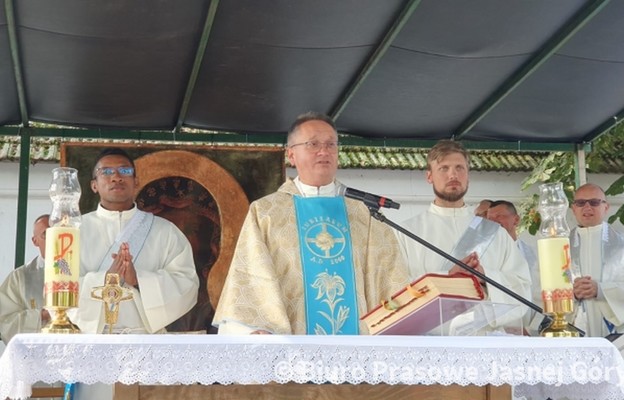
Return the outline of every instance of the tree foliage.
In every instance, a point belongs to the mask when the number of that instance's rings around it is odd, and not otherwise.
[[[574,154],[567,152],[553,152],[543,159],[527,178],[520,184],[523,191],[537,184],[556,182],[562,182],[568,200],[572,202],[575,187]],[[624,147],[624,124],[619,124],[593,142],[593,148],[586,158],[586,164],[587,172],[607,170],[608,158],[604,154],[613,154],[618,150]],[[521,230],[526,229],[530,234],[535,235],[539,228],[540,218],[537,210],[538,194],[527,197],[518,207],[522,217],[520,225]],[[610,185],[605,191],[607,196],[613,196],[624,193],[624,175]],[[609,224],[618,220],[624,225],[624,204],[608,220]]]

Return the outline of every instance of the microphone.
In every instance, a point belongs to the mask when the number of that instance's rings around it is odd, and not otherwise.
[[[338,195],[362,201],[368,206],[377,207],[375,208],[383,207],[387,208],[400,209],[400,204],[391,200],[391,199],[373,194],[361,191],[341,185],[338,191]]]

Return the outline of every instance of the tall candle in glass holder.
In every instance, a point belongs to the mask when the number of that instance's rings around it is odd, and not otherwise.
[[[80,237],[79,229],[81,218],[79,207],[79,202],[81,191],[76,169],[62,167],[52,170],[53,177],[49,192],[53,205],[49,220],[51,226],[46,231],[46,246],[44,291],[45,307],[53,311],[53,319],[50,324],[41,330],[46,333],[75,333],[80,332],[79,328],[70,321],[65,311],[70,308],[78,307],[79,289]]]
[[[578,332],[571,328],[565,319],[566,315],[572,313],[574,304],[573,285],[571,270],[570,248],[569,237],[570,230],[566,218],[567,209],[569,204],[564,192],[562,183],[548,183],[540,185],[540,193],[538,209],[541,217],[540,236],[537,242],[540,277],[544,312],[553,317],[553,323],[541,332],[541,336],[554,337],[569,337],[578,336]]]

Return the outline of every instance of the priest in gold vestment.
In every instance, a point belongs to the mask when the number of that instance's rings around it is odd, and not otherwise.
[[[407,269],[394,235],[388,227],[371,217],[364,203],[349,199],[344,199],[352,246],[351,256],[352,280],[332,279],[325,273],[326,281],[306,281],[302,258],[301,238],[298,229],[294,198],[335,197],[341,184],[335,180],[338,161],[338,138],[334,122],[324,114],[308,113],[299,116],[289,131],[287,153],[289,160],[297,169],[298,177],[286,181],[278,191],[252,203],[239,237],[234,256],[217,308],[213,324],[218,327],[220,334],[266,333],[283,334],[311,334],[307,314],[311,299],[306,300],[305,281],[315,288],[312,293],[329,294],[328,301],[337,298],[351,288],[356,310],[350,314],[360,317],[408,283]],[[368,333],[365,325],[356,319],[356,332],[360,334]],[[321,329],[313,332],[333,333]],[[333,259],[326,259],[326,263],[333,263]]]

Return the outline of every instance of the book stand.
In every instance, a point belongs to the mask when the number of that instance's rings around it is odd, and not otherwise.
[[[495,303],[484,300],[473,300],[445,297],[440,296],[434,299],[408,316],[379,333],[381,335],[418,335],[441,336],[477,336],[500,335],[523,335],[522,319],[523,308],[518,304],[511,304]]]

